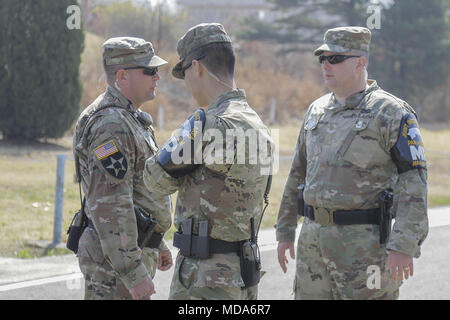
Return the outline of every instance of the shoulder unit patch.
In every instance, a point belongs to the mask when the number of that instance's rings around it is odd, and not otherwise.
[[[426,169],[426,162],[424,146],[417,120],[413,114],[409,113],[402,118],[400,126],[400,130],[397,143],[392,149],[391,152],[392,157],[397,166],[399,173],[405,172],[409,170],[419,168]]]
[[[97,158],[108,173],[115,178],[119,179],[123,179],[127,171],[128,167],[127,159],[125,157],[118,149],[115,144],[114,140],[111,140],[93,150]]]

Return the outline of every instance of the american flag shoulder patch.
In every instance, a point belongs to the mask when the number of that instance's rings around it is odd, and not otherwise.
[[[101,160],[113,154],[118,152],[118,150],[114,141],[115,140],[111,140],[107,142],[94,149],[94,152],[98,160]]]

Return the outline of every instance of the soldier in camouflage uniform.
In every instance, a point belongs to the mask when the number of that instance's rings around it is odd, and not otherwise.
[[[257,285],[246,287],[241,273],[239,249],[225,250],[219,253],[211,248],[217,243],[220,248],[233,247],[243,241],[251,238],[251,219],[257,226],[261,218],[263,196],[269,176],[263,172],[261,162],[254,164],[249,163],[249,144],[248,139],[245,143],[245,164],[236,163],[237,151],[235,144],[230,151],[236,156],[231,163],[226,161],[205,161],[205,153],[201,164],[193,165],[186,165],[188,173],[177,176],[155,156],[147,161],[144,173],[144,181],[150,189],[164,196],[178,191],[178,195],[174,222],[180,236],[186,236],[187,241],[193,244],[186,249],[195,251],[195,245],[200,242],[201,224],[207,222],[208,227],[207,234],[211,249],[207,257],[200,258],[179,252],[176,261],[169,299],[257,299]],[[271,146],[269,131],[254,110],[248,105],[244,91],[236,87],[234,80],[234,63],[235,59],[230,39],[222,25],[214,23],[198,25],[188,30],[178,43],[179,63],[173,68],[172,73],[176,78],[184,79],[187,87],[201,108],[205,108],[204,135],[211,131],[224,139],[209,141],[204,148],[205,152],[211,146],[221,148],[227,134],[227,129],[257,130]],[[185,221],[192,221],[192,239],[185,235],[190,231],[185,225]],[[175,236],[174,245],[179,248],[184,243],[177,243]]]
[[[332,92],[314,101],[307,110],[297,143],[292,167],[286,183],[277,221],[278,258],[282,269],[286,272],[286,249],[294,259],[294,241],[299,209],[305,217],[298,241],[294,287],[295,299],[397,299],[401,281],[413,275],[413,257],[419,258],[420,248],[428,232],[426,166],[423,144],[414,110],[404,101],[383,90],[372,80],[367,81],[367,65],[371,34],[368,29],[359,27],[342,27],[328,30],[324,38],[324,44],[315,51],[321,65],[325,84]],[[393,206],[390,213],[396,216],[392,231],[385,244],[380,244],[381,216],[379,196],[386,189],[393,189]],[[304,206],[297,201],[302,194]]]
[[[82,186],[85,196],[85,211],[90,221],[79,241],[78,255],[80,268],[85,278],[85,299],[130,299],[149,298],[154,291],[152,279],[155,274],[157,266],[161,270],[168,270],[172,264],[172,257],[163,240],[158,248],[139,248],[137,244],[137,228],[134,206],[157,220],[156,233],[164,234],[171,225],[171,207],[170,198],[153,192],[145,187],[142,177],[145,160],[157,152],[157,148],[150,115],[138,109],[142,103],[155,97],[156,82],[160,79],[156,68],[168,63],[155,54],[151,43],[139,38],[123,37],[109,39],[103,45],[103,62],[108,84],[107,90],[82,112],[75,129],[73,148],[74,154],[78,160]]]

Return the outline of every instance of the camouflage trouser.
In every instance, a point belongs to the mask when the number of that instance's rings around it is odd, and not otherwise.
[[[379,246],[379,225],[354,225],[342,226],[332,225],[324,227],[317,223],[305,218],[298,241],[296,264],[296,274],[294,282],[295,299],[398,299],[400,285],[394,282],[385,267],[387,260],[387,251]]]
[[[185,268],[184,257],[179,253],[176,260],[175,268],[170,288],[169,300],[257,300],[258,285],[248,288],[240,287],[222,286],[218,285],[213,287],[207,286],[195,286],[195,280],[197,277],[198,269],[186,267]]]
[[[108,262],[104,258],[98,237],[95,231],[87,227],[79,241],[79,250],[77,254],[80,269],[85,278],[85,300],[109,300],[132,299],[130,292],[119,278]],[[158,250],[145,248],[142,257],[147,270],[151,273],[152,279],[156,272],[158,257]]]

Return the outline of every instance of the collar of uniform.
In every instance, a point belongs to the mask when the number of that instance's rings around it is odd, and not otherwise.
[[[367,83],[369,86],[364,90],[356,93],[346,98],[345,103],[344,105],[341,105],[337,100],[334,93],[332,94],[329,105],[328,106],[329,109],[341,109],[339,108],[348,109],[354,109],[359,107],[361,103],[365,96],[379,88],[375,80],[368,80]]]
[[[230,91],[221,95],[209,106],[208,110],[212,110],[216,108],[222,104],[224,102],[228,100],[235,99],[246,99],[246,95],[244,90],[240,89],[235,89],[237,90]]]
[[[132,105],[132,102],[125,97],[122,93],[115,88],[111,86],[108,85],[107,88],[107,94],[111,95],[113,97],[114,101],[115,104],[116,102],[118,106],[126,108],[132,110],[130,111],[135,111],[135,110]]]

